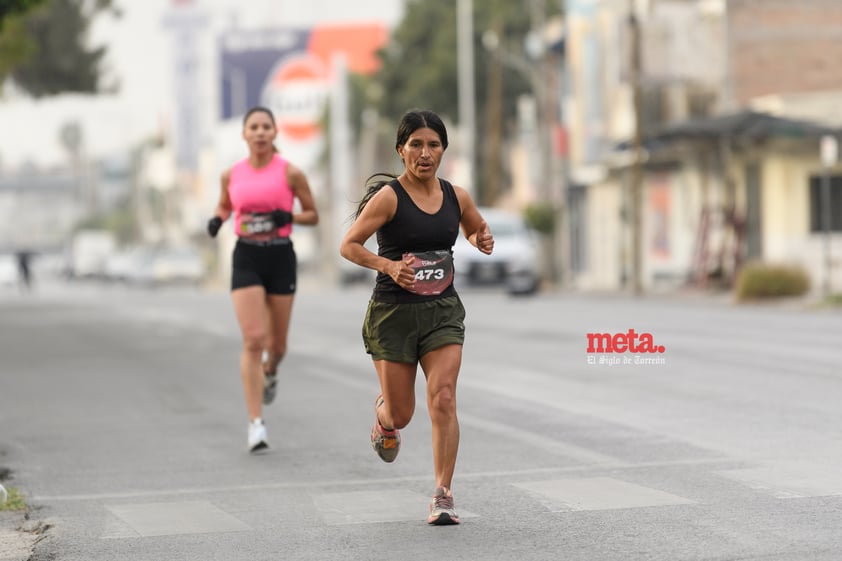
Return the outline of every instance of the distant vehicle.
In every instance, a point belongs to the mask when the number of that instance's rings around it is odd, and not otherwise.
[[[535,234],[526,224],[522,217],[514,213],[500,209],[490,208],[479,208],[480,212],[488,224],[494,237],[494,249],[492,255],[485,255],[470,244],[461,233],[453,249],[456,286],[503,286],[510,294],[527,295],[536,292],[540,283],[538,242]]]
[[[19,281],[18,265],[15,256],[10,254],[0,254],[0,287],[13,287],[17,285]]]
[[[132,248],[119,251],[110,256],[106,261],[105,266],[105,277],[110,281],[120,281],[129,282],[141,276],[144,268],[148,268],[151,260],[151,250],[139,248]]]
[[[71,242],[68,266],[68,273],[70,277],[79,278],[105,278],[107,260],[116,252],[117,244],[114,234],[105,230],[82,230],[74,234]]]
[[[130,267],[126,280],[129,282],[151,287],[163,285],[180,284],[199,285],[205,276],[205,265],[198,250],[191,248],[179,248],[175,249],[159,249],[142,251],[135,255],[135,261]]]

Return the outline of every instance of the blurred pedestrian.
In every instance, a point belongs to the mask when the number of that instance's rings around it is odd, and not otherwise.
[[[240,363],[240,370],[249,420],[247,441],[249,450],[254,451],[268,447],[267,434],[261,407],[274,401],[277,388],[277,369],[287,351],[287,339],[297,279],[297,265],[296,256],[290,236],[293,224],[314,225],[318,223],[318,215],[306,174],[279,154],[273,143],[277,133],[276,124],[272,111],[264,107],[253,107],[244,116],[242,135],[248,147],[249,156],[236,163],[222,174],[220,198],[213,217],[208,223],[208,233],[214,238],[225,220],[234,214],[234,228],[237,239],[232,258],[231,294],[243,341]],[[295,198],[300,202],[300,212],[293,213]]]
[[[428,523],[435,525],[458,524],[451,487],[460,437],[456,403],[456,386],[462,358],[465,309],[453,286],[452,248],[461,229],[466,238],[481,252],[491,254],[495,242],[468,191],[436,176],[449,140],[445,126],[437,114],[424,110],[411,110],[403,116],[398,127],[395,147],[405,168],[400,175],[378,173],[369,177],[366,191],[357,209],[355,220],[341,243],[340,254],[349,261],[378,272],[362,329],[365,351],[372,356],[382,392],[375,399],[375,420],[371,433],[371,445],[383,461],[391,462],[396,459],[401,443],[399,430],[409,424],[415,409],[415,378],[419,363],[426,378],[427,405],[431,422],[435,484]],[[363,247],[366,240],[376,233],[379,251],[376,255]]]
[[[19,284],[22,291],[29,292],[32,290],[33,280],[31,268],[31,264],[32,252],[25,250],[19,250],[16,255],[18,265],[19,279]]]

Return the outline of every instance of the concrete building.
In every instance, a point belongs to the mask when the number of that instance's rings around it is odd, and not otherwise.
[[[729,285],[742,264],[751,259],[798,264],[806,268],[816,288],[833,278],[835,290],[842,289],[842,279],[827,265],[842,256],[842,181],[837,168],[824,169],[818,148],[822,134],[836,134],[838,99],[828,92],[842,87],[838,68],[803,81],[790,69],[801,68],[808,72],[825,65],[838,26],[833,23],[842,7],[825,0],[787,1],[652,0],[638,3],[641,26],[640,118],[643,141],[640,241],[642,285],[648,291],[690,286]],[[633,153],[628,150],[635,126],[631,67],[628,62],[628,2],[571,3],[568,42],[568,70],[572,84],[568,125],[571,141],[569,193],[579,194],[570,200],[572,253],[583,257],[571,263],[570,286],[585,290],[631,289],[634,261],[631,185]],[[822,230],[821,181],[830,177],[832,209],[830,234]],[[811,34],[806,31],[825,8],[828,16]],[[581,103],[595,105],[588,111]]]

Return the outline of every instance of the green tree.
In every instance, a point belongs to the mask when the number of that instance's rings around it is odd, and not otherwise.
[[[22,23],[23,19],[23,14],[33,9],[45,0],[0,0],[0,80],[9,73],[14,66],[33,54],[36,50],[37,46],[33,39],[27,36],[25,27]]]
[[[0,30],[2,30],[3,23],[7,16],[17,13],[25,12],[44,0],[0,0]]]
[[[101,12],[106,11],[119,15],[110,0],[12,0],[18,13],[9,15],[0,31],[0,80],[11,77],[18,86],[35,97],[47,96],[69,91],[74,92],[94,93],[101,90],[102,60],[106,51],[105,47],[89,47],[86,42],[90,21]]]
[[[380,52],[382,68],[373,78],[381,95],[369,102],[375,105],[383,117],[395,123],[405,111],[411,108],[432,109],[451,122],[458,122],[457,9],[454,0],[408,0],[404,19],[395,29],[388,46]],[[478,154],[480,170],[477,188],[481,194],[489,176],[501,177],[505,173],[500,156],[481,150],[484,140],[510,134],[513,128],[518,96],[531,91],[528,79],[519,71],[501,63],[484,45],[482,38],[486,32],[493,31],[498,39],[498,48],[516,59],[525,60],[524,40],[533,25],[529,10],[525,9],[524,3],[507,0],[473,0],[475,71]],[[560,2],[545,0],[543,20],[560,13]],[[391,149],[394,137],[383,146]],[[494,114],[489,117],[489,103]]]

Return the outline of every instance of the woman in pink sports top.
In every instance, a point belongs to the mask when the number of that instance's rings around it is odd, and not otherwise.
[[[237,241],[233,252],[231,294],[243,341],[240,369],[249,419],[248,432],[248,447],[251,452],[268,447],[266,429],[262,416],[262,405],[271,403],[275,398],[278,366],[285,354],[293,300],[296,286],[296,256],[289,236],[294,224],[315,225],[318,221],[318,214],[305,173],[279,155],[273,143],[277,133],[276,124],[272,112],[265,107],[253,107],[244,116],[242,135],[249,148],[249,156],[235,164],[222,174],[220,198],[213,217],[208,223],[208,233],[215,238],[222,224],[232,215]],[[300,212],[292,213],[295,198],[300,202]]]

